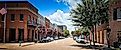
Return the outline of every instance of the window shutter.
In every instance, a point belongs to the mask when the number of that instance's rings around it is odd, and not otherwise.
[[[113,20],[117,20],[117,9],[113,9]]]

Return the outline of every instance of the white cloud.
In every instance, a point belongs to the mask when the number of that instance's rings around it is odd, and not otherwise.
[[[77,7],[77,3],[80,3],[81,5],[81,0],[55,0],[58,2],[64,2],[65,4],[71,6],[68,8],[73,9]]]
[[[53,23],[55,23],[59,25],[66,25],[69,31],[70,30],[71,31],[75,29],[73,28],[71,20],[67,20],[70,19],[70,13],[65,13],[61,10],[57,10],[56,12],[48,16],[45,16]]]

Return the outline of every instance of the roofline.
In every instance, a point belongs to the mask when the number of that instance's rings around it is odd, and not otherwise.
[[[29,2],[27,0],[25,1],[0,1],[0,3],[27,3],[34,7],[38,12],[38,9]]]

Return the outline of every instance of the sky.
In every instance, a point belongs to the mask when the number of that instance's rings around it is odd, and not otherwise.
[[[72,21],[68,19],[72,18],[71,17],[70,14],[70,10],[73,9],[75,9],[77,5],[77,3],[81,3],[80,0],[27,0],[38,9],[40,14],[43,16],[48,18],[51,22],[52,23],[56,23],[58,25],[66,25],[68,30],[73,31],[75,29],[73,25],[72,27]],[[25,1],[23,0],[16,0],[17,1]],[[6,1],[10,1],[10,0],[8,0]],[[15,1],[13,0],[11,0],[12,1]]]
[[[56,23],[58,25],[66,25],[68,30],[73,31],[75,30],[74,26],[71,24],[73,24],[71,20],[68,20],[71,18],[70,14],[70,10],[76,8],[78,2],[79,4],[80,2],[80,0],[29,0],[29,2],[33,4],[39,11],[39,13],[43,16],[48,18],[51,22],[52,23]]]

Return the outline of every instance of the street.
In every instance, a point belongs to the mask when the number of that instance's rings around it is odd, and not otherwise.
[[[11,46],[7,46],[6,48],[0,48],[3,50],[94,50],[85,46],[86,45],[88,44],[81,44],[77,43],[71,38],[66,38],[64,39],[57,40],[47,43],[36,43],[27,45],[23,45],[20,47],[16,44],[17,45],[12,44],[14,45],[11,44]],[[9,44],[8,43],[8,45],[9,45]]]

